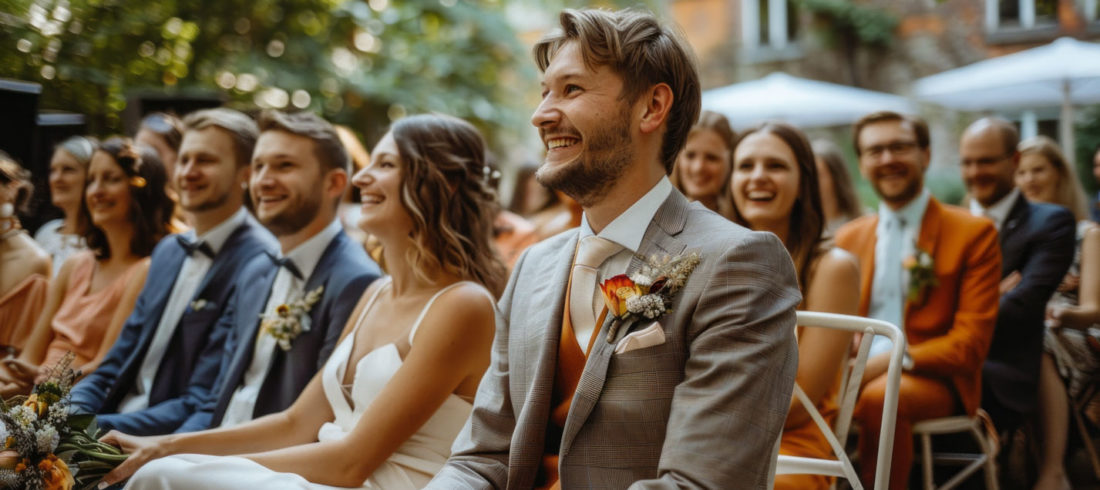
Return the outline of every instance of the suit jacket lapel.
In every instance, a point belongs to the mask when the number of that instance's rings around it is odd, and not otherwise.
[[[240,248],[236,246],[239,241],[243,239],[249,228],[247,221],[235,229],[223,244],[219,253],[215,255],[211,267],[200,283],[199,287],[195,289],[195,294],[192,300],[200,298],[211,281],[215,277],[220,277],[223,269],[233,266],[239,260],[236,256]]]
[[[1020,268],[1018,263],[1021,253],[1018,240],[1015,240],[1016,231],[1022,223],[1026,223],[1030,214],[1030,203],[1020,194],[1015,202],[998,233],[1002,252],[1002,277],[1015,270]]]
[[[863,229],[858,232],[856,239],[862,248],[861,250],[850,250],[860,258],[861,287],[860,314],[866,316],[869,309],[870,296],[875,270],[875,251],[877,243],[877,230],[880,217],[876,215],[865,224]]]
[[[240,382],[252,359],[253,354],[263,312],[271,292],[278,267],[272,266],[257,278],[254,288],[249,288],[247,293],[241,294],[242,301],[238,302],[237,322],[238,337],[228,383],[225,388],[230,395]]]
[[[933,260],[933,265],[935,262],[936,252],[936,247],[939,242],[939,236],[941,232],[942,218],[942,207],[935,198],[930,198],[921,225],[920,233],[917,239],[917,247],[922,251],[928,254]],[[914,308],[918,308],[922,305],[914,303],[907,298],[903,310],[903,323],[908,324],[910,315]],[[921,295],[923,301],[927,301],[927,296],[930,292],[926,291]],[[898,327],[904,328],[904,324]]]
[[[597,336],[576,389],[563,432],[560,454],[564,457],[577,434],[587,419],[599,398],[606,381],[606,374],[615,345],[606,340],[607,331],[611,322],[610,315],[606,315],[605,320],[598,331],[593,333]],[[643,257],[666,254],[671,256],[683,254],[687,245],[675,238],[685,227],[689,204],[684,196],[674,189],[670,195],[658,210],[648,227],[639,248],[627,271],[634,272],[642,265]],[[622,325],[616,335],[616,342],[628,332],[630,325]]]

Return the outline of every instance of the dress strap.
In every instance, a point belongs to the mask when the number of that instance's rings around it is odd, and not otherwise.
[[[359,317],[357,319],[352,331],[347,335],[350,337],[354,337],[355,332],[357,332],[358,328],[362,325],[363,321],[380,294],[392,281],[392,276],[385,276],[379,286],[374,292],[360,313]]]
[[[411,347],[416,333],[423,319],[434,302],[442,295],[449,290],[469,281],[460,281],[443,288],[433,295],[425,305],[409,333],[408,341]],[[495,304],[495,300],[486,290],[485,292],[486,296]]]

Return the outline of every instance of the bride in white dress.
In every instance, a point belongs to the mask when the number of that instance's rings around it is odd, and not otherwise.
[[[494,198],[483,181],[484,143],[476,129],[464,121],[444,115],[419,115],[399,120],[374,149],[370,165],[356,174],[352,182],[360,189],[363,203],[359,226],[383,243],[383,260],[390,277],[372,285],[364,294],[331,358],[289,409],[236,427],[154,437],[135,437],[112,431],[102,439],[131,453],[129,459],[104,478],[105,485],[119,482],[134,474],[126,488],[266,488],[320,489],[335,488],[421,488],[446,462],[452,442],[467,419],[479,380],[488,366],[494,327],[494,296],[502,290],[506,271],[490,245]]]

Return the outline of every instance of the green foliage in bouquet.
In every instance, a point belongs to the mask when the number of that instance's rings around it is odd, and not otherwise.
[[[0,453],[0,488],[15,488],[33,490],[93,489],[104,474],[126,459],[119,449],[97,441],[98,432],[93,415],[69,415],[70,391],[73,383],[80,375],[71,368],[73,356],[70,352],[50,370],[45,381],[36,385],[30,396],[15,396],[0,403],[0,440],[4,444]]]

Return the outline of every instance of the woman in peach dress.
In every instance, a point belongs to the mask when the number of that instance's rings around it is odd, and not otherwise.
[[[30,174],[14,162],[0,155],[0,348],[12,353],[19,353],[26,341],[45,300],[51,265],[50,256],[35,243],[23,229],[15,212],[24,208],[33,189],[30,183]]]
[[[124,139],[111,139],[99,146],[89,165],[82,211],[92,225],[85,236],[89,250],[74,255],[65,261],[52,284],[44,307],[32,334],[20,356],[0,362],[0,379],[4,384],[0,391],[4,397],[28,392],[37,378],[67,352],[75,353],[74,367],[86,373],[93,371],[114,341],[123,323],[132,310],[144,282],[149,262],[148,257],[157,241],[166,234],[174,205],[165,193],[165,170],[155,152]]]

